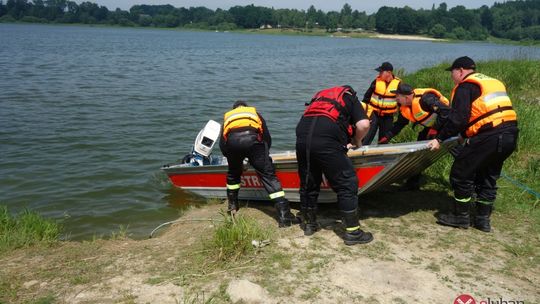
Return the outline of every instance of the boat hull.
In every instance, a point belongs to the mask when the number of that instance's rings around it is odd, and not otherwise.
[[[392,183],[402,180],[419,173],[428,167],[447,152],[447,149],[455,145],[455,140],[451,140],[444,143],[443,148],[437,151],[430,151],[427,147],[427,141],[401,144],[393,144],[377,146],[366,146],[348,153],[358,177],[359,195],[374,191]],[[161,168],[168,176],[173,185],[182,189],[207,198],[226,198],[226,177],[227,169],[226,158],[221,158],[216,165],[194,166],[187,164],[178,164],[166,165]],[[296,202],[300,201],[299,192],[300,182],[297,171],[297,164],[294,152],[289,151],[282,153],[272,154],[277,176],[281,182],[286,197],[291,201]],[[265,190],[259,177],[251,166],[245,164],[245,170],[241,178],[241,189],[238,197],[243,200],[269,200],[268,194]],[[328,182],[325,178],[322,183],[318,201],[322,203],[331,202],[336,202],[337,198]]]

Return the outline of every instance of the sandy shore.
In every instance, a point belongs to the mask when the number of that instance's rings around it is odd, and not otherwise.
[[[408,40],[427,41],[445,41],[444,39],[440,39],[427,37],[414,35],[399,35],[381,34],[377,34],[372,37],[376,38],[385,39],[404,40]]]
[[[539,303],[540,269],[534,248],[538,248],[538,239],[530,237],[530,223],[521,219],[516,221],[498,212],[493,215],[494,232],[487,234],[474,229],[461,230],[435,225],[433,214],[436,204],[426,205],[424,196],[445,195],[432,192],[407,193],[407,201],[403,201],[403,192],[378,194],[388,201],[401,201],[393,205],[363,204],[362,228],[374,233],[375,240],[368,245],[345,246],[340,237],[342,230],[336,208],[321,208],[319,219],[323,229],[310,237],[306,237],[298,226],[277,230],[271,206],[256,205],[252,207],[242,206],[240,213],[255,220],[274,233],[269,245],[241,258],[221,261],[205,246],[222,216],[223,204],[215,204],[192,210],[182,217],[183,221],[161,230],[153,239],[137,240],[123,239],[80,242],[64,242],[49,248],[27,248],[4,254],[0,258],[0,303],[53,303],[117,303],[294,303],[452,303],[461,293],[471,294],[477,299],[523,300],[527,303]]]

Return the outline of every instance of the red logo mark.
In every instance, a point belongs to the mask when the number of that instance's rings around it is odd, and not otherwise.
[[[454,304],[476,304],[476,302],[472,296],[465,294],[459,296],[455,299]]]

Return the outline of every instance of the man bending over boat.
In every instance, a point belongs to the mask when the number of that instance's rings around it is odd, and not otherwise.
[[[402,82],[399,84],[397,89],[390,91],[396,95],[396,99],[399,105],[399,115],[392,129],[379,139],[378,144],[386,144],[394,137],[398,135],[405,126],[412,122],[413,126],[420,125],[424,127],[418,134],[417,141],[432,139],[437,135],[437,130],[443,126],[450,112],[449,100],[438,91],[431,88],[419,88],[415,89],[409,85]],[[409,178],[404,185],[404,190],[418,190],[420,187],[420,179],[421,175],[418,174]]]
[[[238,101],[234,103],[232,110],[225,113],[222,134],[220,141],[220,147],[222,154],[226,157],[228,162],[227,185],[228,211],[232,216],[239,210],[238,195],[241,184],[241,177],[243,170],[243,159],[248,158],[250,165],[255,169],[271,199],[277,211],[277,218],[279,227],[291,226],[296,220],[295,216],[290,212],[289,202],[285,199],[285,195],[280,182],[275,174],[275,170],[271,159],[269,155],[269,149],[271,145],[271,137],[263,117],[258,113],[254,107],[250,107],[243,101]]]
[[[296,152],[298,163],[298,171],[301,183],[300,188],[301,211],[303,216],[302,228],[305,235],[311,235],[320,228],[316,218],[317,202],[322,180],[322,173],[327,178],[331,187],[337,194],[339,207],[342,213],[343,221],[346,230],[343,238],[346,245],[367,243],[373,240],[372,233],[361,231],[358,216],[358,179],[352,163],[347,154],[348,149],[355,146],[359,147],[363,138],[369,129],[369,121],[359,102],[355,91],[349,86],[340,86],[320,91],[312,98],[296,128]]]

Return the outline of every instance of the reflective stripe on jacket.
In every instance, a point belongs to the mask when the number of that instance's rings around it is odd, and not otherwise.
[[[402,116],[406,118],[410,121],[421,125],[427,127],[432,127],[436,120],[438,114],[431,112],[423,110],[420,104],[420,101],[423,95],[430,93],[436,95],[443,104],[449,105],[448,99],[442,95],[439,91],[431,88],[426,88],[422,89],[414,89],[414,96],[412,102],[410,106],[400,106],[400,112]]]
[[[231,130],[240,128],[251,127],[257,130],[261,135],[263,131],[262,128],[262,122],[254,107],[248,107],[240,106],[224,114],[224,127],[223,134],[225,139]]]
[[[455,92],[461,83],[467,82],[476,84],[480,87],[481,93],[480,97],[473,101],[471,107],[471,113],[465,134],[468,138],[477,134],[481,128],[488,126],[495,127],[502,123],[512,121],[517,121],[517,114],[513,109],[511,101],[507,94],[504,84],[500,81],[480,73],[474,73],[460,82],[452,91],[452,100]]]
[[[370,105],[373,107],[373,111],[381,115],[390,115],[396,112],[398,108],[396,98],[396,94],[390,91],[396,90],[401,80],[396,77],[387,84],[383,79],[377,78],[374,92],[371,97],[370,101]]]

